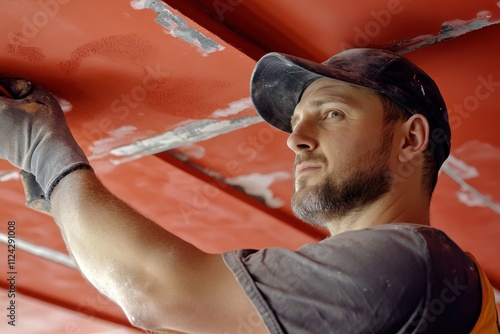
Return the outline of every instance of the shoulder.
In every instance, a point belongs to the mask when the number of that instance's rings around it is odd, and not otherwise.
[[[417,333],[416,329],[438,328],[437,332],[449,325],[446,319],[452,314],[475,311],[477,304],[476,276],[470,258],[442,231],[426,226],[406,224],[391,224],[368,229],[346,232],[328,238],[318,243],[306,245],[296,251],[280,248],[275,248],[258,251],[240,250],[225,258],[230,268],[239,270],[248,291],[258,296],[258,300],[277,317],[284,327],[295,333],[307,323],[314,323],[327,334],[332,323],[342,332],[363,333],[369,329],[381,333]],[[467,320],[472,317],[463,315]],[[469,303],[467,309],[462,308]]]
[[[394,223],[392,224],[386,224],[360,230],[350,231],[344,232],[326,239],[321,242],[334,242],[332,243],[343,242],[340,240],[354,240],[359,239],[367,241],[370,240],[383,240],[400,245],[409,242],[410,244],[419,248],[425,248],[439,244],[446,243],[455,243],[442,231],[431,226],[403,223]],[[378,242],[372,246],[377,246]]]
[[[429,226],[422,225],[398,223],[399,224],[388,224],[366,229],[345,232],[326,239],[316,244],[307,245],[301,248],[298,252],[313,253],[318,253],[318,248],[322,249],[330,254],[342,250],[342,256],[354,256],[367,259],[373,256],[383,256],[387,259],[400,258],[404,260],[415,261],[428,268],[434,264],[439,263],[442,269],[445,260],[445,266],[451,267],[455,264],[462,266],[464,262],[471,264],[470,258],[447,234],[440,230]]]

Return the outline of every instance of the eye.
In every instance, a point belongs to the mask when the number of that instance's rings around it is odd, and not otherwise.
[[[331,110],[326,113],[324,118],[326,119],[335,118],[341,116],[341,112],[336,110]]]

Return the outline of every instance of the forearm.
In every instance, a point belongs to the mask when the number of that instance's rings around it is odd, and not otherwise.
[[[79,170],[68,175],[56,186],[51,200],[54,217],[60,228],[69,250],[85,277],[104,294],[119,304],[126,311],[131,310],[138,311],[139,306],[153,299],[149,296],[161,293],[165,299],[172,298],[179,293],[178,281],[187,282],[193,275],[189,272],[198,265],[203,266],[200,262],[207,256],[191,245],[163,229],[131,208],[108,191],[91,171]],[[130,317],[136,315],[126,314]]]

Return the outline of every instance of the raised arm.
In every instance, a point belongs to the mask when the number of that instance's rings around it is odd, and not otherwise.
[[[67,175],[56,187],[51,199],[54,217],[60,227],[69,250],[85,276],[97,289],[120,305],[132,323],[139,327],[152,330],[171,329],[189,332],[212,333],[236,332],[239,317],[246,319],[251,312],[255,312],[251,304],[220,256],[207,254],[170,233],[134,210],[110,193],[100,182],[90,170],[80,170]]]
[[[3,135],[0,157],[8,160],[16,166],[34,174],[51,203],[54,217],[61,230],[69,251],[76,261],[82,273],[98,290],[120,305],[133,325],[146,329],[158,331],[170,330],[193,333],[214,333],[237,332],[242,319],[246,319],[256,311],[220,255],[207,254],[165,230],[133,209],[109,192],[102,184],[91,169],[85,156],[69,132],[61,109],[53,97],[48,93],[23,81],[1,81],[16,99],[0,97],[0,129]],[[255,328],[253,333],[268,333],[262,323]]]

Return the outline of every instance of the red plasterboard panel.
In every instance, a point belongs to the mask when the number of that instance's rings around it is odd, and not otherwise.
[[[230,182],[235,179],[243,177],[258,184],[261,177],[267,177],[272,181],[268,186],[262,185],[263,190],[267,188],[272,192],[272,197],[282,205],[276,205],[273,209],[288,214],[290,220],[294,219],[289,204],[293,186],[291,182],[294,154],[286,145],[287,134],[277,130],[262,122],[239,130],[175,150],[177,154],[195,164],[209,171],[219,174]]]
[[[500,18],[498,1],[492,0],[476,2],[464,1],[458,3],[454,1],[370,0],[359,1],[354,4],[344,1],[316,0],[311,2],[278,0],[262,1],[192,0],[191,3],[195,3],[216,18],[267,51],[277,51],[293,54],[315,60],[322,61],[346,47],[397,47],[415,38],[439,34],[442,26],[446,23],[451,26],[461,26],[474,19],[495,21]]]
[[[459,37],[453,40],[447,41],[407,54],[409,58],[422,66],[434,79],[440,88],[448,106],[450,125],[452,129],[452,141],[453,149],[461,147],[469,141],[473,139],[499,145],[500,141],[496,128],[496,124],[500,118],[497,110],[500,97],[500,69],[496,65],[500,48],[500,44],[494,42],[500,34],[500,25],[494,25]]]
[[[113,322],[121,325],[130,326],[130,325],[121,309],[111,301],[97,292],[88,282],[86,282],[79,271],[26,252],[21,249],[18,241],[16,250],[15,269],[15,293],[21,293],[65,308],[74,312],[82,313],[86,315]],[[0,287],[4,289],[10,289],[10,283],[6,280],[2,280]],[[2,268],[6,268],[6,256],[1,258],[1,264]],[[7,254],[5,244],[1,243],[0,248],[3,254]],[[18,313],[18,319],[23,319],[23,312],[21,306]],[[7,298],[2,298],[2,302],[6,302]],[[20,238],[20,230],[16,236]]]
[[[15,318],[13,323],[9,325],[8,321],[13,321],[6,317],[0,324],[0,332],[6,334],[51,334],[76,333],[123,334],[134,334],[141,333],[141,331],[102,320],[91,315],[87,315],[66,309],[44,301],[19,293],[17,293],[15,297],[9,300],[15,301]],[[9,291],[5,289],[0,289],[0,294],[5,297]]]
[[[314,240],[310,235],[301,232],[269,214],[219,188],[217,182],[207,182],[191,175],[177,166],[173,166],[158,158],[151,156],[110,168],[107,162],[97,162],[94,166],[105,184],[110,190],[171,232],[209,252],[220,252],[240,248],[258,248],[279,246],[294,248]]]
[[[205,35],[220,46],[220,51],[206,52],[195,43],[189,43],[177,37],[155,21],[156,13],[149,9],[134,10],[130,2],[114,0],[103,3],[69,2],[58,6],[57,13],[44,24],[37,22],[41,14],[49,15],[38,2],[10,2],[4,6],[0,16],[5,23],[0,30],[3,39],[0,45],[0,75],[25,77],[45,87],[69,103],[67,118],[74,134],[81,146],[93,159],[103,157],[110,148],[122,145],[172,129],[180,123],[185,124],[195,120],[209,118],[214,111],[226,107],[229,103],[248,97],[248,82],[240,79],[250,77],[254,61],[193,22],[187,21],[187,28]],[[109,134],[124,128],[129,130],[117,137]],[[174,9],[168,7],[176,17],[182,18]],[[239,116],[254,114],[247,110]],[[35,24],[33,34],[28,27]]]
[[[0,182],[0,232],[7,233],[7,222],[12,220],[16,222],[17,237],[27,241],[34,242],[41,246],[48,247],[61,252],[66,252],[66,248],[62,239],[59,229],[51,217],[33,210],[26,208],[24,191],[20,180],[17,176],[17,171],[4,161],[0,161],[0,171],[8,172],[12,175],[12,179]]]

